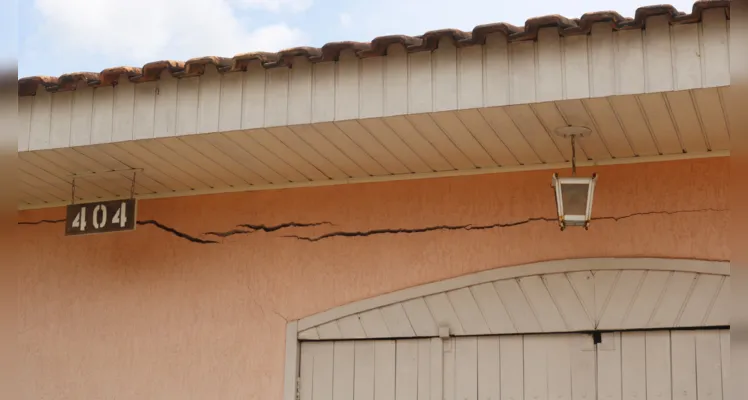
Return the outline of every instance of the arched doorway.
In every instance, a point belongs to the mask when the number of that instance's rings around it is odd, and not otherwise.
[[[729,373],[729,263],[691,260],[622,258],[551,261],[487,271],[411,288],[352,303],[296,321],[289,325],[289,349],[287,385],[296,382],[300,400],[351,398],[358,400],[395,399],[624,399],[670,398],[673,393],[685,394],[688,399],[724,400],[727,396],[724,383]]]

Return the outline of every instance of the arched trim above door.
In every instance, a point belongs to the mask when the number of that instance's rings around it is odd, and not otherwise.
[[[541,262],[519,266],[499,268],[406,289],[348,304],[298,320],[298,340],[364,339],[402,337],[438,337],[440,328],[448,327],[453,336],[493,334],[529,333],[715,326],[729,325],[729,282],[730,266],[728,262],[645,258],[592,258]]]
[[[487,334],[549,332],[599,329],[603,330],[721,326],[729,326],[730,262],[647,258],[590,258],[541,262],[518,266],[499,268],[401,290],[344,305],[288,323],[286,333],[284,400],[296,400],[299,371],[301,340],[356,339],[437,336],[441,327],[448,327],[450,336]]]

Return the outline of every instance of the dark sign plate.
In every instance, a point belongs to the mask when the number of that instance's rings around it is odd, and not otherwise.
[[[136,199],[126,199],[120,200],[68,205],[65,228],[65,235],[67,236],[128,231],[134,230],[136,225]]]

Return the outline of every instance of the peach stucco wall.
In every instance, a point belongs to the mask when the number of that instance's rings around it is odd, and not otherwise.
[[[542,260],[607,256],[643,256],[729,260],[725,237],[728,218],[726,199],[729,159],[712,159],[595,168],[600,175],[594,213],[598,218],[638,214],[622,220],[595,220],[590,231],[572,230],[561,233],[553,222],[533,222],[512,227],[483,230],[461,230],[332,238],[314,242],[300,241],[285,235],[318,235],[333,231],[354,231],[446,225],[506,223],[555,214],[549,171],[204,196],[139,202],[139,220],[151,219],[195,237],[207,231],[227,231],[242,223],[273,225],[286,222],[329,222],[334,225],[235,235],[213,244],[196,244],[150,225],[139,226],[136,232],[83,237],[64,237],[62,224],[19,225],[24,263],[19,282],[21,382],[29,399],[281,399],[286,322],[350,302],[407,287],[487,269]],[[21,212],[20,221],[63,218],[65,212],[58,210]]]

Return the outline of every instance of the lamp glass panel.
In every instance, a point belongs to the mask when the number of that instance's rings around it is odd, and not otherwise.
[[[589,184],[567,184],[561,184],[562,199],[564,214],[567,215],[579,215],[583,216],[586,215],[587,209],[587,204],[589,192]]]

